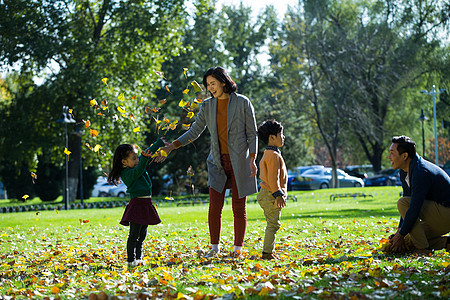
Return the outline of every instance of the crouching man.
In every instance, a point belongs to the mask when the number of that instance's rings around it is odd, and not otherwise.
[[[400,169],[400,177],[403,189],[403,197],[398,200],[397,204],[398,210],[401,216],[397,232],[389,238],[392,244],[391,249],[394,252],[403,253],[409,251],[405,241],[405,236],[408,234],[414,246],[413,253],[420,254],[428,254],[433,250],[437,250],[445,248],[450,251],[450,237],[443,237],[443,235],[450,232],[450,178],[441,168],[417,155],[415,142],[408,137],[404,136],[392,137],[392,143],[389,150],[389,156],[393,169]]]

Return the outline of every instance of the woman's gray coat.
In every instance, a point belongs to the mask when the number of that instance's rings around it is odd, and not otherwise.
[[[228,149],[238,189],[239,199],[257,192],[257,187],[256,176],[250,178],[250,153],[257,153],[257,132],[256,123],[253,106],[248,98],[239,94],[231,93],[229,98],[227,123],[228,131]],[[183,146],[197,139],[208,126],[211,138],[211,146],[209,155],[207,159],[208,173],[208,183],[210,187],[219,192],[222,192],[225,186],[227,178],[221,163],[220,154],[220,149],[217,130],[217,98],[209,98],[204,100],[195,121],[187,132],[177,139]]]

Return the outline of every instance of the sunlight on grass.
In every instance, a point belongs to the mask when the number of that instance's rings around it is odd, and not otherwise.
[[[358,189],[372,197],[351,197],[330,201],[330,194],[354,192],[354,189],[290,193],[296,196],[296,203],[291,199],[282,211],[282,227],[277,235],[276,251],[281,260],[261,262],[260,257],[266,225],[262,211],[252,195],[248,200],[248,224],[243,254],[237,260],[226,256],[233,248],[233,220],[230,202],[224,207],[222,237],[223,254],[216,259],[206,260],[200,257],[208,249],[209,241],[207,221],[207,205],[177,207],[161,203],[158,209],[163,223],[156,226],[150,226],[144,246],[144,259],[148,265],[127,271],[125,247],[128,229],[118,224],[124,208],[32,212],[0,214],[0,243],[0,294],[12,297],[35,297],[56,296],[62,299],[76,298],[102,294],[146,298],[203,299],[216,296],[260,298],[269,297],[336,298],[412,298],[449,297],[449,292],[447,279],[450,271],[448,253],[442,250],[429,257],[390,256],[377,251],[381,239],[393,233],[398,221],[396,202],[399,196],[399,188]]]

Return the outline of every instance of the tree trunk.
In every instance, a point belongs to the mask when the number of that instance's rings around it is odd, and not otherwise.
[[[71,153],[69,156],[69,202],[74,202],[77,194],[79,179],[80,162],[81,140],[81,136],[78,132],[73,132],[69,134],[69,150]]]

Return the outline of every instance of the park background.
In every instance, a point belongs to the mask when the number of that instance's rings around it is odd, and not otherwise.
[[[10,197],[20,199],[25,195],[51,201],[63,194],[65,162],[67,156],[70,202],[79,197],[80,168],[83,173],[84,198],[88,198],[97,177],[109,172],[115,147],[121,143],[131,143],[145,147],[161,135],[170,141],[181,135],[195,118],[199,103],[209,95],[206,91],[196,92],[191,84],[194,80],[201,84],[203,73],[211,66],[224,66],[238,85],[238,92],[251,98],[258,123],[273,117],[284,124],[286,138],[283,155],[289,169],[304,165],[321,164],[335,169],[351,165],[371,164],[376,172],[389,166],[387,150],[392,136],[406,134],[416,141],[419,153],[435,163],[433,112],[433,97],[420,91],[445,91],[435,96],[439,162],[443,164],[450,159],[449,37],[448,33],[450,5],[445,1],[300,1],[282,9],[285,15],[278,14],[279,8],[270,5],[256,11],[246,2],[228,5],[205,0],[197,1],[168,0],[162,1],[16,1],[0,1],[1,59],[2,71],[0,109],[0,177]],[[154,185],[154,195],[160,194],[168,177],[174,183],[169,192],[173,196],[185,191],[186,182],[194,183],[196,193],[207,192],[206,158],[209,150],[209,135],[203,134],[197,141],[173,153],[164,164],[152,164],[149,169]],[[67,106],[75,123],[68,124],[68,146],[65,152],[64,124],[59,122],[62,106]],[[265,147],[260,142],[259,159]],[[422,110],[427,120],[419,121]],[[186,175],[190,165],[194,173]]]

